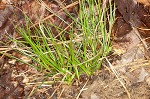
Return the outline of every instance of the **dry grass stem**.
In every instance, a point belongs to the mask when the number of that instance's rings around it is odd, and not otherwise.
[[[131,99],[131,96],[125,85],[120,79],[117,72],[114,67],[109,61],[107,58],[105,58],[109,65],[111,69],[115,75],[118,80],[125,90],[127,94],[129,99]]]

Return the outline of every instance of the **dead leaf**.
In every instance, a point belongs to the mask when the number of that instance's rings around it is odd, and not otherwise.
[[[142,68],[138,78],[138,81],[136,82],[142,82],[146,79],[145,78],[148,74],[147,70],[146,72],[144,68]]]
[[[135,27],[139,29],[141,35],[145,37],[149,37],[150,35],[150,30],[148,30],[150,27],[150,18],[149,11],[146,9],[145,9],[143,5],[139,5],[138,6],[137,1],[133,0],[116,0],[116,2],[118,10],[121,14],[126,22],[127,23],[128,23],[133,27]],[[143,2],[147,2],[149,0],[139,0]]]
[[[150,0],[136,0],[136,1],[145,5],[148,6],[150,5]]]

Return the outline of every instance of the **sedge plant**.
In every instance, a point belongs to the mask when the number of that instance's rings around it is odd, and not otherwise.
[[[89,76],[93,74],[96,70],[100,69],[103,59],[103,57],[106,57],[107,55],[111,50],[111,46],[110,35],[115,16],[115,5],[109,0],[106,5],[103,1],[102,3],[103,0],[80,0],[78,1],[79,9],[78,18],[73,17],[70,13],[65,10],[66,14],[67,15],[73,20],[73,24],[71,25],[70,26],[70,30],[68,31],[65,30],[56,25],[51,23],[41,22],[36,27],[32,27],[32,31],[30,27],[33,24],[29,18],[25,15],[26,26],[21,26],[17,28],[18,33],[21,35],[21,39],[17,39],[13,40],[16,44],[16,46],[15,50],[32,60],[32,64],[29,64],[35,67],[39,72],[43,72],[44,71],[48,76],[52,76],[57,74],[61,75],[59,79],[60,81],[62,76],[64,76],[66,81],[70,83],[75,78],[79,78],[81,74],[85,74]],[[52,30],[51,27],[54,27],[60,35],[59,34],[60,39],[57,39]],[[66,32],[69,36],[69,40],[65,40],[65,36]],[[61,18],[62,22],[66,21]]]

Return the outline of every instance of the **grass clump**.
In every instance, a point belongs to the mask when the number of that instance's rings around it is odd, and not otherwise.
[[[103,0],[79,0],[79,11],[78,18],[71,17],[73,16],[66,11],[67,15],[73,20],[73,25],[70,25],[70,29],[71,30],[67,31],[59,27],[54,24],[43,22],[45,23],[39,23],[38,27],[33,27],[31,31],[30,27],[32,23],[29,18],[25,17],[26,19],[26,26],[24,27],[20,27],[19,26],[18,31],[23,39],[18,40],[20,39],[15,40],[18,49],[24,49],[22,50],[18,50],[18,51],[32,60],[34,62],[30,65],[33,65],[41,72],[46,70],[46,73],[50,76],[54,75],[59,73],[60,74],[64,76],[66,81],[71,82],[75,77],[79,78],[81,74],[84,74],[91,75],[98,69],[100,69],[102,63],[103,57],[104,57],[108,54],[111,49],[110,40],[110,35],[112,26],[114,21],[115,13],[115,7],[113,3],[112,5],[110,0],[107,5],[107,6],[101,1]],[[59,39],[57,39],[52,30],[52,25],[57,31],[58,32],[59,30],[60,35]],[[65,36],[66,32],[68,34],[70,39],[66,40]]]

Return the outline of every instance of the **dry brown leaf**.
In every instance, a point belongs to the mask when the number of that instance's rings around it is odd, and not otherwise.
[[[150,5],[150,0],[136,0],[136,1],[145,5],[148,6]]]

